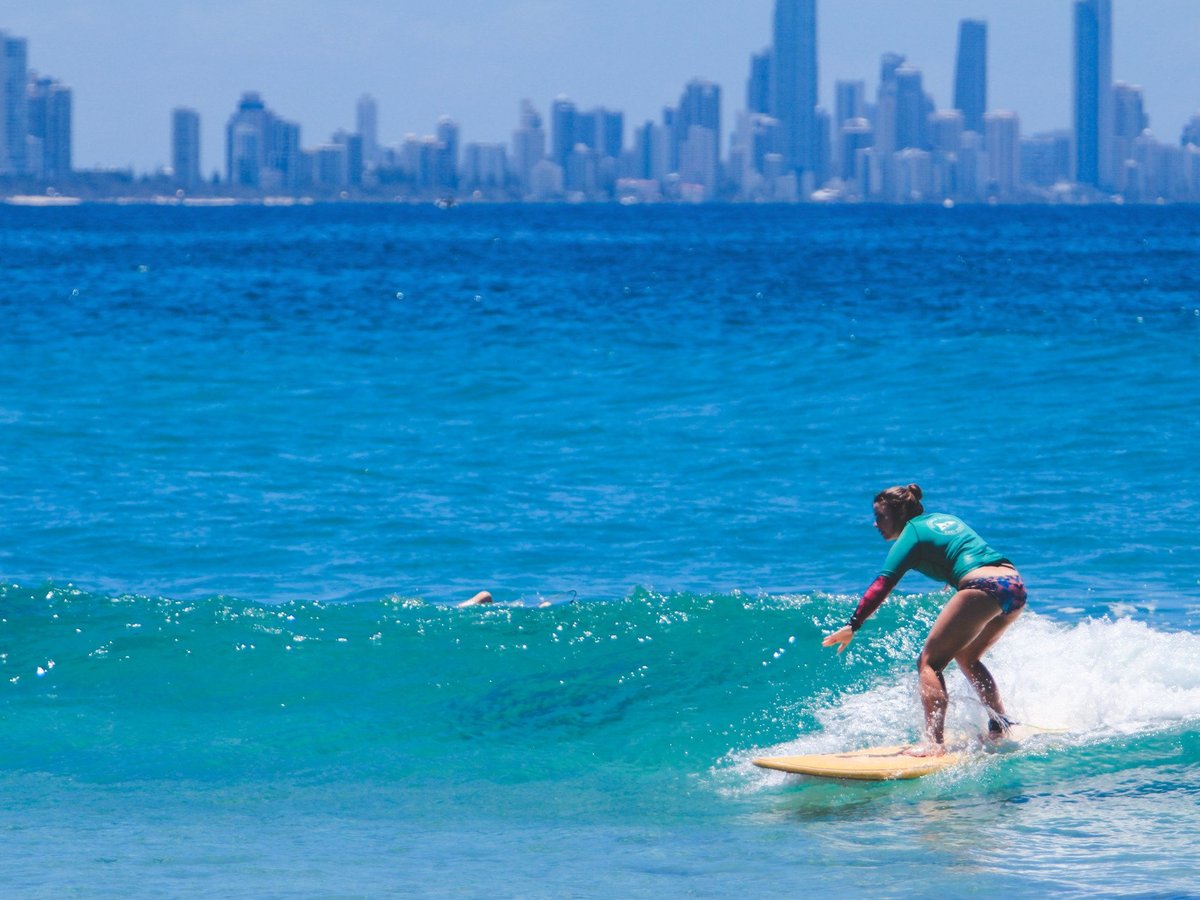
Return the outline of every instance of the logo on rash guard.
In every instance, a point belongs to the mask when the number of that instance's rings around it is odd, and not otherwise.
[[[928,526],[939,533],[947,536],[956,534],[962,531],[964,527],[963,523],[950,517],[943,516],[939,516],[928,519]]]

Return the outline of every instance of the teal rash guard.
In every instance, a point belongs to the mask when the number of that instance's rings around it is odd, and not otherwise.
[[[919,515],[908,521],[890,550],[879,575],[865,593],[849,623],[854,631],[875,611],[906,572],[914,569],[932,579],[957,586],[966,574],[982,566],[1008,563],[1008,559],[995,551],[972,529],[957,517],[936,513]]]

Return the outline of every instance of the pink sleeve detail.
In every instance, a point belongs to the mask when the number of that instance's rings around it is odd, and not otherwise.
[[[865,592],[849,622],[851,629],[857,631],[868,617],[873,614],[886,598],[897,582],[897,578],[879,575],[871,584]]]

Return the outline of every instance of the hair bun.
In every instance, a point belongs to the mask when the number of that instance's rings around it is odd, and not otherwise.
[[[907,490],[912,496],[914,500],[919,501],[922,499],[923,493],[919,485],[912,483],[907,486]]]

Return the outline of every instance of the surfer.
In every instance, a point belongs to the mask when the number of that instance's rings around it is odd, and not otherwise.
[[[910,751],[915,755],[940,755],[944,753],[944,727],[948,698],[942,670],[954,659],[989,712],[989,734],[999,738],[1010,725],[994,679],[980,659],[1019,616],[1026,602],[1026,592],[1020,574],[1009,560],[988,546],[967,524],[952,515],[924,513],[921,487],[912,485],[891,487],[879,493],[874,499],[875,525],[885,540],[894,542],[878,577],[866,590],[848,624],[823,639],[823,646],[838,645],[838,653],[844,651],[866,619],[879,607],[907,570],[914,569],[956,589],[934,623],[918,660],[919,688],[925,716],[925,743]]]

